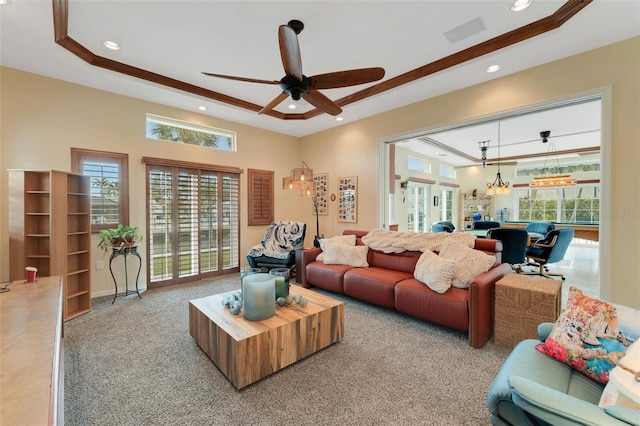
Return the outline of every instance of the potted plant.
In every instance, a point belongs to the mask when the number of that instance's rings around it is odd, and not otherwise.
[[[138,232],[138,228],[128,225],[118,224],[117,228],[108,229],[100,231],[100,240],[98,246],[100,248],[106,253],[113,248],[117,248],[121,250],[135,246],[137,242],[143,241],[143,236]]]

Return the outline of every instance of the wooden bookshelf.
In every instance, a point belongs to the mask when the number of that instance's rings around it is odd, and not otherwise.
[[[59,171],[37,171],[9,170],[10,209],[9,222],[10,250],[10,279],[16,281],[25,280],[25,266],[33,266],[37,268],[39,277],[58,275],[63,276],[63,308],[65,321],[87,312],[91,310],[90,277],[90,246],[91,242],[90,223],[90,177]]]

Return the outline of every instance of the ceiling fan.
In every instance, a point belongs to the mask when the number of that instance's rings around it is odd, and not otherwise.
[[[373,82],[382,79],[385,73],[385,69],[378,67],[357,69],[321,74],[309,77],[303,75],[300,50],[297,36],[305,26],[298,20],[290,20],[287,25],[280,25],[278,32],[281,57],[284,69],[286,75],[280,80],[263,80],[203,72],[205,75],[240,81],[257,83],[281,85],[282,93],[260,110],[258,114],[269,112],[289,96],[296,101],[302,98],[317,108],[331,115],[339,115],[343,110],[330,99],[322,94],[319,90],[345,87]]]

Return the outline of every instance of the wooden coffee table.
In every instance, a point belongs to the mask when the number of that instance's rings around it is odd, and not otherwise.
[[[293,295],[301,295],[308,299],[308,303],[304,308],[295,303],[282,307],[277,307],[275,316],[264,321],[249,321],[240,316],[234,316],[222,304],[223,297],[233,292],[224,293],[193,300],[189,302],[189,324],[190,334],[214,363],[236,388],[240,389],[273,373],[342,339],[344,334],[344,306],[342,302],[292,284],[289,292]]]

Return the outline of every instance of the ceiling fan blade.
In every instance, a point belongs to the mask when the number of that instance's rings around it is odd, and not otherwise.
[[[279,95],[268,104],[260,110],[259,109],[258,114],[262,114],[266,113],[270,111],[287,98],[289,96],[284,92],[283,92]]]
[[[309,103],[331,115],[339,115],[343,110],[331,100],[320,92],[316,90],[312,89],[307,93],[302,96]]]
[[[279,40],[280,50],[283,66],[286,74],[296,77],[298,80],[302,81],[303,76],[302,71],[302,66],[301,57],[297,35],[293,29],[287,25],[281,25],[279,28]]]
[[[382,79],[385,74],[385,69],[378,67],[366,68],[343,71],[322,74],[310,77],[311,83],[311,87],[314,89],[327,89],[345,87],[373,82]]]
[[[267,84],[280,84],[280,81],[276,81],[264,80],[248,78],[233,76],[219,74],[203,72],[204,75],[222,78],[239,81],[256,83]]]

